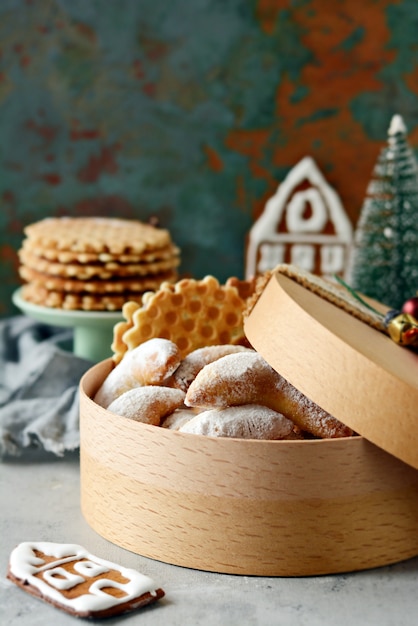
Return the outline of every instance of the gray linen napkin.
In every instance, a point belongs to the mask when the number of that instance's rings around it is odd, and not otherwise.
[[[26,449],[36,446],[60,456],[67,450],[75,450],[79,445],[79,422],[78,385],[81,377],[93,364],[89,361],[75,356],[60,346],[71,344],[72,330],[53,327],[39,323],[25,316],[18,316],[0,320],[0,457],[7,455],[20,455]]]

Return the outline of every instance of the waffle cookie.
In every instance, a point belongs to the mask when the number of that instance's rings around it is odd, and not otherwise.
[[[45,274],[56,277],[70,278],[74,277],[82,281],[94,278],[105,279],[109,279],[115,276],[121,278],[138,277],[157,274],[171,270],[179,264],[179,260],[172,247],[173,253],[172,257],[164,259],[155,258],[152,260],[141,260],[131,263],[127,262],[107,261],[102,261],[97,260],[91,263],[63,262],[51,261],[36,254],[32,254],[23,248],[19,253],[19,258],[23,266],[32,271],[41,274]]]
[[[156,601],[164,596],[164,591],[156,586],[152,579],[134,570],[123,567],[92,555],[81,546],[73,544],[61,544],[49,542],[25,542],[18,545],[11,553],[7,577],[23,590],[76,617],[83,618],[104,618],[129,612]]]
[[[243,313],[247,299],[252,292],[252,283],[230,278],[223,286],[214,276],[207,276],[201,280],[183,279],[175,283],[163,282],[157,291],[144,293],[140,304],[126,303],[121,311],[126,320],[115,325],[112,346],[114,360],[117,364],[127,351],[154,337],[170,339],[178,346],[183,357],[194,350],[206,346],[224,344],[247,345],[243,328]]]
[[[18,253],[20,262],[19,273],[25,283],[22,289],[22,297],[29,302],[49,307],[76,310],[120,310],[126,301],[141,302],[142,294],[148,291],[157,289],[162,282],[173,282],[178,278],[177,269],[180,263],[179,250],[173,243],[169,232],[138,221],[99,217],[78,218],[65,217],[45,219],[27,226],[24,231],[26,236]]]

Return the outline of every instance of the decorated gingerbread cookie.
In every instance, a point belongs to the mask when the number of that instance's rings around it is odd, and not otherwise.
[[[134,570],[123,567],[92,555],[81,546],[73,544],[63,544],[47,542],[25,542],[18,545],[11,553],[8,574],[8,578],[27,592],[77,617],[90,618],[102,618],[131,611],[156,601],[164,595],[164,591],[156,586],[151,579]]]
[[[306,156],[290,171],[275,193],[268,201],[261,215],[253,225],[249,233],[246,261],[246,278],[259,275],[283,263],[292,264],[317,275],[326,276],[342,274],[346,265],[352,238],[352,226],[337,193],[328,183],[312,158]]]

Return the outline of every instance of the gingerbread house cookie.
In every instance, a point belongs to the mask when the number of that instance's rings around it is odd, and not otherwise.
[[[126,568],[92,555],[81,546],[74,544],[63,544],[48,542],[25,542],[18,545],[11,553],[8,574],[8,578],[27,592],[77,617],[88,618],[103,618],[128,612],[154,602],[164,596],[164,591],[156,586],[150,578],[132,569]]]
[[[275,193],[267,202],[263,212],[250,230],[246,258],[246,274],[247,278],[261,274],[282,263],[292,264],[312,273],[323,276],[342,275],[346,266],[349,249],[352,239],[352,225],[335,190],[330,186],[311,157],[305,157],[290,171]]]

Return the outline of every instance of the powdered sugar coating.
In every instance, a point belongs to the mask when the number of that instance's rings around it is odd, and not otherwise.
[[[225,344],[227,345],[218,345],[202,347],[193,351],[184,358],[177,369],[174,373],[172,382],[173,386],[186,391],[201,369],[206,365],[226,355],[240,352],[249,351],[255,352],[251,349],[240,345]]]
[[[264,406],[254,404],[229,407],[222,409],[214,409],[201,412],[185,423],[179,428],[179,432],[204,435],[212,437],[231,437],[236,438],[273,440],[282,439],[291,434],[293,427],[293,422],[277,412]]]
[[[223,408],[230,406],[249,404],[261,404],[283,414],[302,429],[322,438],[346,437],[352,435],[353,431],[302,394],[269,365],[259,353],[254,351],[228,355],[204,367],[199,373],[188,389],[185,400],[186,406],[209,408]]]
[[[181,426],[182,426],[200,412],[200,409],[182,408],[178,408],[164,419],[161,424],[161,427],[171,430],[179,430]]]
[[[180,352],[176,344],[167,339],[159,338],[154,338],[145,342],[126,354],[122,361],[110,372],[94,397],[95,402],[105,408],[123,393],[138,386],[151,385],[159,385],[176,370],[180,362]]]
[[[195,406],[207,408],[222,408],[235,405],[258,403],[256,399],[263,390],[263,384],[267,388],[272,382],[276,384],[277,380],[275,371],[270,367],[260,354],[254,351],[226,355],[205,366],[198,374],[187,391],[185,402],[186,406]]]
[[[185,396],[184,392],[178,389],[159,386],[142,386],[129,390],[117,398],[108,406],[107,410],[118,415],[141,422],[159,426],[162,419],[174,411],[183,404]]]

